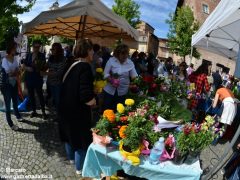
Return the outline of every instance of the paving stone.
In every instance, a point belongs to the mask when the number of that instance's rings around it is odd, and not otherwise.
[[[0,165],[0,169],[8,167],[16,169],[20,169],[21,168],[27,171],[23,173],[16,173],[19,174],[29,175],[37,174],[52,175],[53,179],[62,180],[71,179],[69,180],[81,179],[75,174],[75,170],[74,166],[69,166],[65,161],[65,150],[63,144],[59,141],[58,130],[57,125],[52,121],[45,121],[39,118],[29,118],[29,113],[24,113],[25,122],[16,122],[15,118],[12,114],[13,122],[20,127],[20,131],[12,131],[8,126],[6,122],[4,113],[0,112],[0,157],[1,161]]]

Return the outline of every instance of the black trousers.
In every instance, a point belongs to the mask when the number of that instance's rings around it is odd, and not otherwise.
[[[28,86],[27,89],[28,87],[28,92],[31,105],[32,111],[35,112],[36,112],[36,106],[35,93],[36,91],[39,100],[42,112],[45,113],[45,107],[44,98],[43,94],[42,85],[37,85],[39,86]]]

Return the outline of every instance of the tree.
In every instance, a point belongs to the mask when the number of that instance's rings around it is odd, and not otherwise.
[[[115,5],[112,6],[112,10],[117,14],[122,17],[126,19],[132,27],[136,28],[137,26],[140,22],[140,14],[141,14],[139,10],[140,7],[141,6],[132,0],[114,0],[115,4]]]
[[[29,48],[31,46],[32,46],[33,41],[40,41],[43,46],[48,45],[50,45],[50,42],[49,37],[42,35],[33,35],[35,36],[30,36],[28,39]]]
[[[194,20],[193,12],[192,12],[191,8],[187,6],[185,7],[178,8],[176,14],[170,14],[169,19],[166,21],[169,25],[169,31],[167,35],[169,41],[168,45],[171,51],[184,58],[184,62],[186,57],[186,56],[191,54],[191,43],[192,35],[197,31],[199,27],[199,23]],[[196,49],[197,48],[193,48],[193,52],[192,55],[199,60],[200,54]]]
[[[74,45],[75,41],[72,39],[71,39],[64,37],[60,37],[60,42],[64,44],[70,45]]]
[[[19,29],[20,23],[18,20],[17,15],[29,11],[35,2],[35,0],[20,0],[20,2],[22,1],[26,1],[23,3],[27,5],[23,6],[22,6],[18,4],[17,5],[17,0],[1,0],[0,3],[0,13],[1,11],[0,22],[1,26],[0,27],[0,49],[5,49],[6,47],[7,42],[13,41],[14,37],[19,33]]]

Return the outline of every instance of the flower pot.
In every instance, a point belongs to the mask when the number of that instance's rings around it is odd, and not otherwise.
[[[123,145],[123,141],[120,141],[119,148],[120,153],[124,158],[125,159],[129,160],[133,163],[131,164],[135,166],[140,164],[140,157],[139,159],[140,152],[140,148],[132,152],[130,147],[126,146]]]
[[[175,155],[173,159],[173,163],[177,165],[180,165],[184,163],[187,157],[187,155],[182,155],[177,152],[175,152]]]
[[[190,152],[187,156],[187,158],[185,162],[186,164],[190,165],[194,163],[199,160],[199,157],[200,153],[196,152]]]

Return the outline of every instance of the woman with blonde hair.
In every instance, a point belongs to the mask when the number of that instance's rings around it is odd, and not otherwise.
[[[125,96],[128,92],[130,83],[130,80],[138,76],[138,75],[135,69],[134,63],[128,58],[129,54],[129,47],[124,44],[120,44],[122,45],[118,45],[114,51],[114,56],[109,59],[104,70],[104,78],[108,80],[107,84],[104,88],[104,102],[103,109],[110,109],[115,110],[118,103],[124,103],[125,97]]]

